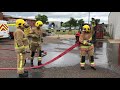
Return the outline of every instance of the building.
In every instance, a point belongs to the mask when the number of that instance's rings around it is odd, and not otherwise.
[[[4,20],[11,22],[15,22],[17,20],[15,19],[20,19],[19,17],[13,17],[6,15],[4,15]],[[21,19],[23,19],[32,27],[34,27],[36,20],[34,19],[22,18]]]
[[[4,15],[1,11],[0,13],[0,20],[5,20],[11,22],[15,22],[16,20],[17,19],[21,19],[19,18],[21,17],[13,17],[8,15]],[[23,19],[32,27],[34,27],[36,20],[34,19],[25,18],[21,18],[22,19]]]
[[[15,24],[16,19],[20,19],[21,18],[19,17],[13,17],[9,15],[4,15],[1,11],[0,13],[0,20],[3,20],[8,21],[8,24]],[[36,26],[35,25],[36,20],[34,19],[22,18],[21,19],[23,19],[32,27]],[[10,38],[13,38],[14,37],[13,34],[16,29],[16,26],[14,25],[10,26],[9,25],[9,30]]]
[[[108,47],[106,54],[107,52],[108,59],[109,61],[108,62],[110,66],[112,69],[113,70],[118,73],[120,73],[120,46],[119,42],[117,43],[118,42],[114,43],[107,43],[107,49]],[[108,26],[107,30],[109,34],[112,38],[113,40],[117,39],[120,40],[120,12],[110,12],[109,16],[108,17]]]
[[[0,12],[0,20],[3,20],[3,14],[4,13]]]
[[[57,30],[60,30],[61,28],[61,22],[59,21],[49,21],[49,27],[53,28],[51,27],[53,27]],[[52,25],[54,22],[54,26]]]
[[[113,39],[120,39],[120,12],[110,12],[109,16],[108,17],[108,26],[107,30],[110,35]]]

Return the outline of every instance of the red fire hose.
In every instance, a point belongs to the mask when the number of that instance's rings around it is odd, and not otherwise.
[[[14,49],[0,49],[1,50],[5,50],[16,51]]]
[[[49,64],[58,59],[64,55],[69,52],[76,47],[79,46],[79,43],[77,43],[75,44],[69,48],[67,49],[59,55],[54,58],[51,60],[41,65],[32,67],[27,67],[24,69],[29,70],[35,68],[39,68],[48,64]],[[0,70],[17,70],[17,68],[0,68]]]

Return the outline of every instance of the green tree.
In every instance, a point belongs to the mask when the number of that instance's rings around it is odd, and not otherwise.
[[[61,22],[61,26],[63,26],[63,22],[61,20],[60,24]]]
[[[100,22],[100,19],[96,19],[95,22],[97,24],[101,23]]]
[[[72,17],[71,17],[69,21],[67,21],[61,25],[64,27],[69,27],[71,31],[71,27],[75,27],[79,24],[77,24],[77,20]]]
[[[100,23],[100,19],[98,19],[92,18],[91,23],[91,24],[95,24],[93,23],[98,24]]]
[[[69,21],[68,22],[70,26],[70,31],[71,29],[72,26],[76,27],[77,25],[77,20],[72,17],[71,17]]]
[[[48,21],[48,17],[46,15],[42,15],[38,14],[39,15],[35,16],[35,18],[37,21],[40,20],[44,23],[47,23]]]
[[[70,25],[68,21],[64,23],[61,25],[64,27],[70,27]]]
[[[84,23],[84,21],[85,20],[82,19],[78,20],[79,31],[81,27],[81,30]]]
[[[79,25],[78,24],[77,22],[79,21],[74,19],[73,25],[71,26],[74,26],[75,28]]]

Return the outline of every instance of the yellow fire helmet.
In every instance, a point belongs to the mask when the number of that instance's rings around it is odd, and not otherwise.
[[[37,21],[35,24],[36,27],[43,25],[43,22],[41,21]]]
[[[17,19],[16,22],[16,27],[23,27],[25,23],[26,22],[22,19]]]
[[[88,32],[92,31],[90,30],[90,26],[88,25],[84,25],[83,27],[83,31]]]

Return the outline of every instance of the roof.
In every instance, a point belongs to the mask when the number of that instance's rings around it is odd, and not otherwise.
[[[4,17],[16,19],[21,19],[19,18],[26,20],[32,20],[36,21],[36,19],[27,18],[19,17],[15,17],[8,15],[4,15]]]

